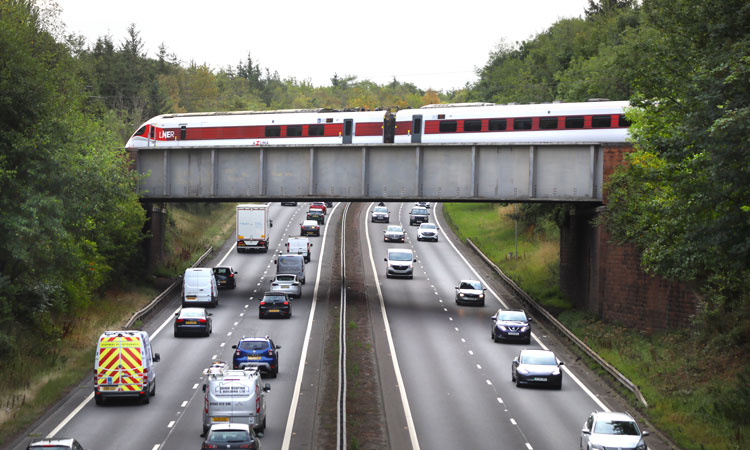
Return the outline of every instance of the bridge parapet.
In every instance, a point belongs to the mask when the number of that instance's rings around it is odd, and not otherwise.
[[[603,143],[572,143],[536,145],[525,143],[496,145],[482,144],[400,144],[308,146],[206,147],[154,148],[134,150],[137,171],[145,176],[139,186],[139,194],[145,201],[227,201],[327,199],[332,200],[404,200],[510,202],[538,201],[602,203],[603,157]]]

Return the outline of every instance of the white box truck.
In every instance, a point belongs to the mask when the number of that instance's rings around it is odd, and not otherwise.
[[[237,249],[238,253],[256,250],[264,252],[268,251],[272,222],[269,217],[268,204],[242,204],[237,206],[236,213],[236,223]]]

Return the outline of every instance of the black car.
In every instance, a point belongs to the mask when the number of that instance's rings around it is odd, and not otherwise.
[[[310,209],[307,213],[306,219],[309,220],[314,220],[318,222],[318,224],[323,225],[325,222],[325,214],[323,210],[317,209]]]
[[[314,220],[305,220],[300,225],[300,236],[320,236],[320,226],[318,222]]]
[[[498,342],[501,340],[520,341],[526,344],[530,344],[531,334],[531,328],[530,323],[532,319],[526,315],[523,310],[507,310],[499,309],[496,314],[491,317],[492,323],[493,321],[491,336],[494,342]]]
[[[202,445],[201,449],[248,449],[259,450],[261,447],[260,441],[253,428],[246,423],[232,423],[227,422],[212,425],[207,434],[207,436]]]
[[[207,313],[205,308],[191,307],[187,308],[183,308],[177,313],[175,313],[174,332],[175,337],[188,334],[197,334],[208,337],[212,331],[212,324],[211,313]]]
[[[525,349],[520,352],[519,357],[515,357],[512,363],[512,379],[519,388],[522,384],[531,385],[542,385],[551,386],[557,389],[561,389],[562,383],[562,373],[561,366],[565,364],[558,360],[553,352],[546,350]]]
[[[259,307],[259,318],[264,318],[268,316],[276,316],[288,318],[292,317],[291,304],[286,293],[277,292],[266,292],[260,302]]]
[[[213,272],[219,288],[223,287],[232,289],[236,288],[236,276],[238,273],[232,267],[228,266],[221,266],[219,267],[214,267]]]
[[[295,201],[284,201],[280,202],[281,206],[297,206],[297,202]]]
[[[427,209],[423,207],[415,207],[410,211],[409,220],[410,225],[414,225],[429,221],[429,213]]]
[[[237,345],[232,346],[235,351],[233,358],[233,369],[243,369],[246,367],[257,367],[263,373],[268,373],[272,377],[276,378],[279,368],[279,353],[280,345],[275,345],[273,341],[269,336],[261,337],[245,337],[243,336]]]

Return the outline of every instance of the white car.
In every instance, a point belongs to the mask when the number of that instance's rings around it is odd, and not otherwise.
[[[416,207],[431,208],[430,203],[431,202],[415,202],[414,205]]]
[[[612,412],[593,412],[585,422],[581,431],[580,450],[608,449],[613,448],[640,450],[648,449],[643,437],[650,435],[648,431],[641,432],[635,420],[628,413]]]
[[[293,274],[277,274],[274,279],[270,280],[271,286],[271,292],[279,292],[284,293],[293,298],[297,298],[301,297],[301,283],[297,280],[297,276]]]
[[[417,231],[417,241],[428,240],[432,240],[436,242],[438,241],[438,232],[439,228],[435,224],[431,223],[421,223]]]
[[[402,227],[398,225],[389,225],[384,232],[384,242],[389,242],[393,241],[398,242],[405,242],[405,235]]]
[[[457,305],[467,304],[483,306],[485,305],[485,289],[480,281],[474,280],[461,280],[458,286],[455,287],[455,301]]]

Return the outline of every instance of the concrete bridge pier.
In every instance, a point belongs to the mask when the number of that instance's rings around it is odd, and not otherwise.
[[[163,261],[167,215],[167,211],[165,203],[144,203],[143,206],[146,211],[147,220],[144,226],[144,233],[147,237],[144,242],[147,265],[147,272],[151,275],[159,262]]]

